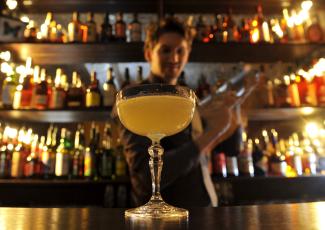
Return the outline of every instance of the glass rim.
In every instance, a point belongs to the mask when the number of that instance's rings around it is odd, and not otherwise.
[[[137,97],[142,96],[166,95],[177,96],[187,98],[193,98],[194,101],[196,101],[196,96],[195,92],[191,88],[184,86],[167,84],[159,83],[153,83],[151,84],[142,84],[130,85],[124,88],[119,90],[116,95],[116,99],[119,100],[123,100]]]

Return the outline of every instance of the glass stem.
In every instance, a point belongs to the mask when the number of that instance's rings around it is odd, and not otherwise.
[[[164,150],[160,144],[159,141],[157,142],[153,142],[151,146],[149,147],[148,151],[150,155],[150,158],[149,163],[152,181],[152,194],[151,201],[156,200],[162,200],[160,193],[160,188],[161,172],[163,164],[162,157]]]

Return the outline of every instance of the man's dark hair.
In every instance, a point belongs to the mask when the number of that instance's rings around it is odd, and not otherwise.
[[[149,49],[154,47],[154,46],[162,35],[168,33],[177,33],[189,42],[189,45],[191,45],[193,39],[191,35],[190,29],[182,22],[178,19],[174,17],[169,17],[162,20],[157,24],[158,23],[153,23],[149,25],[146,31],[145,49]]]

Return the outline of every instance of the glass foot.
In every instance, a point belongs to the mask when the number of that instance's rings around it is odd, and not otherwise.
[[[154,218],[158,219],[173,218],[188,218],[188,210],[172,206],[166,203],[162,200],[150,200],[149,202],[144,205],[137,208],[130,209],[125,211],[125,216],[131,218]]]

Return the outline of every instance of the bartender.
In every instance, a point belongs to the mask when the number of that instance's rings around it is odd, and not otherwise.
[[[192,123],[183,131],[175,135],[161,139],[161,144],[164,149],[163,161],[164,163],[161,178],[161,195],[166,202],[177,207],[206,206],[217,206],[218,202],[215,190],[208,171],[208,155],[215,146],[233,133],[237,126],[236,119],[230,107],[236,102],[236,98],[230,92],[221,100],[212,100],[204,106],[198,107],[195,112]],[[188,60],[191,50],[192,40],[192,36],[189,29],[182,23],[175,18],[167,18],[155,25],[151,25],[148,29],[144,49],[145,58],[150,65],[150,73],[147,79],[140,84],[160,83],[165,84],[176,85],[179,78]],[[152,189],[150,172],[148,163],[149,159],[148,148],[151,144],[148,138],[134,134],[120,124],[120,132],[121,140],[124,146],[124,152],[129,169],[132,187],[132,199],[136,207],[144,204],[149,201]]]

